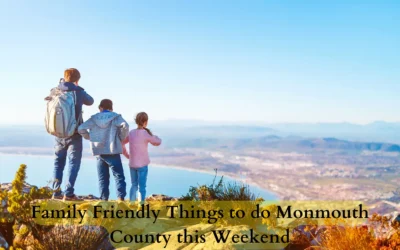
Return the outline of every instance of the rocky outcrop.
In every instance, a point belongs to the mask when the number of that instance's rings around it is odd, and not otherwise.
[[[2,183],[4,184],[0,184],[0,190],[5,190],[9,192],[12,190],[12,183]],[[30,188],[36,187],[37,189],[37,186],[31,185],[27,183],[25,183],[23,188],[23,192],[26,193],[30,193],[28,192],[32,189]]]
[[[146,198],[146,201],[177,201],[178,199],[179,198],[172,197],[162,194],[153,194],[151,195]]]
[[[176,201],[179,199],[174,197],[173,197],[162,194],[152,194],[146,198],[146,201]],[[89,195],[76,195],[80,198],[84,200],[100,200],[100,198],[92,194],[87,194]],[[2,183],[4,184],[0,184],[0,190],[5,190],[9,192],[12,190],[12,183]],[[25,183],[23,188],[23,192],[28,194],[31,189],[31,188],[36,187],[37,189],[37,186],[31,185],[27,183]],[[1,204],[4,205],[6,204]]]
[[[79,195],[78,197],[85,200],[99,200],[101,199],[96,196],[91,194],[87,194],[89,195]],[[2,183],[4,184],[0,184],[0,190],[5,190],[9,192],[11,192],[12,188],[12,183]],[[32,188],[38,188],[37,186],[31,185],[28,183],[24,183],[23,192],[24,193],[29,193]],[[47,188],[50,189],[50,187]],[[1,204],[4,205],[6,204]]]
[[[148,250],[165,249],[198,250],[203,249],[264,249],[266,244],[248,243],[234,243],[229,241],[225,244],[217,243],[213,234],[213,230],[230,230],[231,234],[244,235],[249,235],[252,228],[246,225],[224,226],[212,224],[200,224],[188,225],[179,220],[173,219],[166,217],[160,217],[157,221],[157,223],[153,223],[153,219],[148,218],[136,219],[132,221],[126,220],[122,220],[119,229],[124,232],[134,235],[148,235],[167,234],[176,235],[185,231],[187,235],[191,235],[194,237],[201,234],[205,235],[205,242],[189,243],[178,242],[177,237],[171,237],[166,249],[165,246],[165,242],[157,243],[135,243],[129,244],[129,247],[118,248],[119,250],[140,249]],[[313,246],[312,250],[321,248],[316,248],[321,240],[321,236],[325,228],[321,227],[314,229],[306,229],[306,226],[298,226],[296,229],[309,239],[309,244],[305,247]],[[177,198],[161,194],[153,194],[146,198],[146,201],[177,201]],[[268,234],[268,230],[266,230],[265,226],[260,223],[253,228],[255,234]],[[12,187],[11,183],[0,184],[0,190],[12,191]],[[99,198],[93,195],[79,196],[86,201],[99,200]],[[0,248],[7,248],[9,247],[3,236],[0,233]],[[107,237],[102,244],[102,249],[113,249]],[[24,193],[28,193],[33,186],[26,183],[23,189]],[[400,221],[400,216],[398,212],[394,212],[391,217],[393,220]],[[381,203],[372,208],[381,211],[383,205],[389,205],[386,203]],[[295,248],[286,248],[289,249],[300,249],[293,245],[291,246]],[[90,230],[97,230],[97,227],[90,228]],[[2,201],[3,208],[6,204],[5,201]],[[121,203],[128,206],[128,203]]]

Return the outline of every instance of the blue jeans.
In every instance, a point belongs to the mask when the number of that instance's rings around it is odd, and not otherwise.
[[[148,166],[143,166],[145,167],[137,168],[130,168],[131,182],[130,197],[130,201],[136,201],[137,197],[137,191],[139,188],[139,192],[141,197],[141,201],[145,201],[146,195],[146,186],[148,171]]]
[[[78,134],[74,134],[74,135],[68,138],[55,138],[55,151],[53,183],[53,188],[55,191],[54,195],[58,196],[62,195],[61,189],[61,185],[63,178],[63,172],[66,164],[67,156],[68,158],[68,170],[67,181],[64,194],[67,196],[74,196],[74,185],[80,168],[82,155],[82,136]]]
[[[109,196],[109,190],[110,176],[109,169],[111,169],[115,180],[117,192],[117,197],[124,199],[126,195],[126,184],[120,154],[116,154],[112,155],[97,155],[97,166],[99,182],[100,196],[101,200],[108,200]]]

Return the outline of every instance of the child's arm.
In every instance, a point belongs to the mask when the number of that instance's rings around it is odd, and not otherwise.
[[[89,106],[91,106],[94,102],[93,96],[92,98],[88,93],[87,95],[87,92],[83,90],[83,104]]]
[[[157,136],[148,134],[148,139],[149,143],[150,143],[154,146],[159,146],[161,144],[162,140],[158,137]]]
[[[119,130],[118,131],[118,135],[121,142],[125,140],[127,137],[129,133],[129,124],[121,117],[123,116],[119,116],[116,120],[116,126],[117,126]]]
[[[127,136],[126,139],[125,138],[122,142],[123,154],[128,160],[129,158],[129,154],[126,149],[126,146],[125,145],[129,143],[129,136]]]
[[[82,135],[82,137],[88,140],[90,140],[90,137],[88,129],[91,129],[95,124],[92,119],[91,117],[90,119],[83,123],[78,127],[78,133]]]

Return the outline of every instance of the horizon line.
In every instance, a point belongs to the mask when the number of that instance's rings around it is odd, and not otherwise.
[[[257,121],[225,121],[211,120],[189,119],[170,118],[168,119],[152,119],[152,121],[157,123],[160,122],[174,122],[193,123],[197,123],[196,125],[206,124],[213,125],[227,125],[225,126],[234,125],[259,126],[278,125],[312,125],[325,124],[340,125],[344,124],[364,126],[370,125],[378,123],[396,124],[400,123],[400,121],[395,121],[375,120],[368,122],[360,122],[338,121],[281,121],[277,122]],[[4,123],[0,122],[0,126],[37,126],[44,125],[40,122],[15,123]],[[128,121],[128,123],[133,123],[133,121]]]

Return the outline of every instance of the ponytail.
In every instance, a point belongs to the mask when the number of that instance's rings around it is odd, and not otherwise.
[[[150,129],[146,128],[142,128],[147,131],[150,136],[153,136],[152,131],[151,133]]]
[[[145,122],[149,121],[148,120],[148,116],[145,112],[142,112],[138,113],[135,119],[136,124],[139,126],[143,127],[143,128],[145,130],[149,133],[148,134],[152,136],[153,135],[151,131],[150,130],[150,129],[144,127],[143,126]]]

